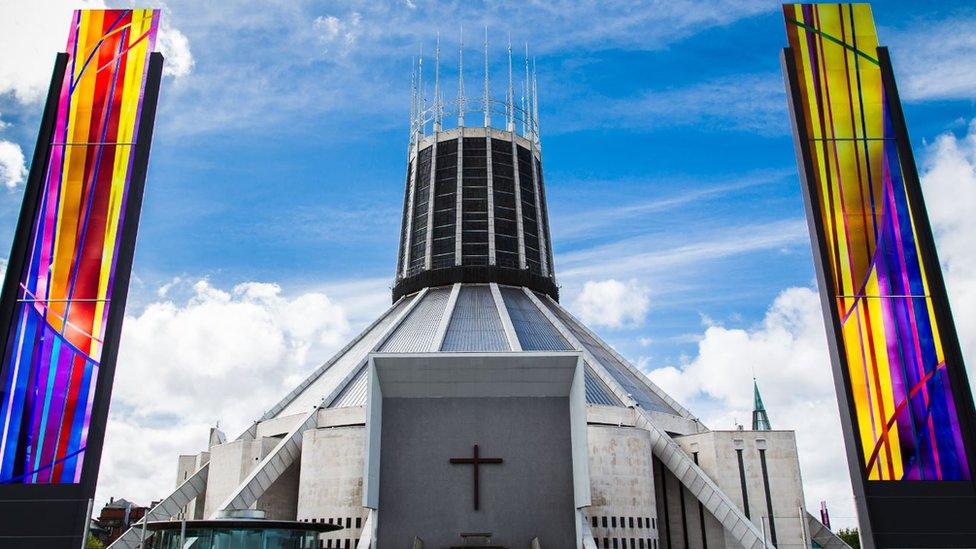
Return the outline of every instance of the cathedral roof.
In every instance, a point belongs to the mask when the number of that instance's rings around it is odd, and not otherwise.
[[[625,406],[606,385],[613,382],[622,386],[637,405],[651,411],[693,420],[691,414],[549,296],[520,287],[491,284],[458,284],[429,288],[400,299],[375,322],[312,374],[268,412],[263,419],[286,416],[304,411],[322,402],[323,406],[332,408],[366,405],[366,359],[370,353],[455,353],[496,352],[527,353],[551,351],[581,351],[585,364],[586,397],[588,405]]]

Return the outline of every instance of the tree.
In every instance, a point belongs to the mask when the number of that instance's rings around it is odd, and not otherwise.
[[[860,545],[859,532],[857,528],[844,528],[837,531],[837,536],[854,549],[860,549]]]
[[[105,547],[104,543],[95,537],[94,534],[89,533],[88,540],[86,545],[86,549],[104,549]]]

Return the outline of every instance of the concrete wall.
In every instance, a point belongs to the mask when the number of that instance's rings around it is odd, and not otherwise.
[[[367,510],[362,507],[363,468],[365,456],[365,427],[361,425],[323,428],[305,431],[303,439],[300,473],[301,481],[298,489],[297,520],[312,522],[328,522],[342,525],[345,529],[322,535],[321,539],[329,546],[329,542],[335,540],[351,540],[351,547],[358,540]]]
[[[633,427],[605,425],[588,425],[589,464],[591,491],[591,506],[584,511],[599,547],[614,546],[615,541],[622,547],[632,547],[630,540],[635,540],[634,547],[645,547],[652,549],[657,538],[655,497],[652,464],[652,453],[648,432]],[[607,414],[602,414],[602,419],[611,419]]]
[[[658,547],[676,549],[695,548],[722,549],[740,546],[726,539],[726,532],[721,524],[683,485],[656,457],[654,463],[657,509]]]
[[[222,503],[241,483],[266,455],[270,453],[280,440],[272,437],[263,437],[252,440],[239,440],[213,446],[210,450],[210,466],[206,494],[204,502],[204,518],[212,517]],[[264,493],[253,507],[265,511],[267,519],[295,520],[299,479],[297,465],[291,465]]]
[[[569,403],[567,398],[384,398],[380,453],[379,520],[379,549],[407,547],[416,535],[422,538],[425,547],[441,548],[461,544],[461,532],[492,532],[494,544],[513,548],[527,547],[531,538],[538,536],[543,547],[571,548],[576,546]],[[470,457],[474,443],[479,443],[482,457],[502,457],[503,464],[481,466],[481,510],[473,511],[473,467],[448,463],[451,457]]]
[[[210,456],[209,452],[202,452],[192,455],[180,455],[178,459],[178,468],[175,486],[178,487],[184,482],[205,463],[209,460]],[[192,520],[204,518],[203,514],[204,510],[205,491],[189,503],[188,503],[180,517]]]
[[[759,449],[765,449],[769,491],[772,504],[772,521],[776,531],[778,548],[806,547],[805,540],[809,540],[801,509],[805,505],[794,433],[790,431],[713,431],[706,433],[676,438],[677,442],[690,454],[697,452],[699,457],[699,465],[740,508],[744,508],[738,461],[736,449],[742,449],[743,463],[750,520],[761,530],[764,524],[770,537],[771,531]],[[729,537],[728,546],[734,546]],[[709,548],[713,545],[710,537]]]

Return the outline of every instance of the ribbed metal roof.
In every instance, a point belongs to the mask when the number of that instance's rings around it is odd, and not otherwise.
[[[485,285],[464,285],[461,289],[441,350],[451,352],[486,352],[511,350],[507,340],[501,320],[489,287]]]
[[[546,305],[573,334],[573,335],[624,389],[638,404],[647,409],[670,414],[681,415],[662,398],[652,391],[623,364],[600,342],[587,330],[577,323],[575,319],[559,306],[544,296],[540,296],[540,300]]]
[[[273,415],[278,417],[303,412],[316,405],[332,391],[334,387],[361,364],[380,341],[391,325],[412,302],[417,297],[408,297],[401,300],[387,311],[381,319],[368,328],[321,368],[302,383],[299,390],[277,405],[278,411]]]
[[[584,351],[586,400],[589,405],[623,406],[613,391],[627,392],[642,408],[674,415],[691,417],[682,407],[648,381],[638,378],[641,374],[553,300],[518,287],[498,286],[501,300],[496,300],[490,284],[461,284],[435,288],[403,299],[357,339],[305,382],[302,390],[293,392],[281,405],[279,416],[303,410],[331,392],[330,388],[341,382],[342,389],[328,407],[365,406],[367,389],[365,362],[369,353],[490,352]],[[512,342],[517,338],[522,351],[511,351],[503,317],[511,320]]]
[[[547,350],[551,351],[566,350],[572,350],[572,346],[564,339],[527,296],[522,289],[510,287],[504,287],[500,290],[520,344],[523,350],[530,351],[538,351]]]
[[[587,403],[592,404],[612,406],[620,406],[620,402],[599,379],[593,371],[591,366],[587,364],[585,370],[585,394]]]
[[[402,352],[424,352],[431,351],[435,336],[445,310],[451,290],[450,288],[436,288],[429,291],[387,340],[380,351],[393,353]]]
[[[368,370],[364,367],[361,372],[350,382],[339,396],[328,406],[331,408],[338,408],[366,405],[367,391]]]

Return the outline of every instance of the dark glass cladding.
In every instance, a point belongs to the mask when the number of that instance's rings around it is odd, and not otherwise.
[[[519,174],[526,259],[527,269],[536,274],[542,274],[541,267],[536,203],[532,156],[531,151],[518,145],[517,149]]]
[[[409,269],[411,273],[423,268],[425,262],[428,206],[432,152],[432,147],[428,147],[420,152],[418,160],[418,168],[415,182],[414,203]]]
[[[393,293],[395,299],[423,288],[455,283],[483,283],[487,282],[526,287],[559,299],[550,262],[543,259],[551,257],[540,165],[531,149],[506,138],[508,134],[492,130],[492,136],[442,140],[419,151],[408,168],[408,196],[405,200],[404,226],[401,230],[401,263]],[[524,247],[524,256],[520,255],[520,230]],[[429,269],[425,263],[430,253]],[[494,244],[494,261],[490,256]]]
[[[457,199],[457,140],[439,142],[436,160],[436,174],[434,186],[433,237],[432,246],[432,268],[451,266],[455,265],[455,240]]]
[[[514,169],[511,142],[498,139],[492,139],[492,169],[496,257],[496,264],[501,267],[514,268],[519,268],[518,255],[518,239],[514,179]]]
[[[488,265],[487,152],[487,143],[485,138],[466,138],[463,143],[462,214],[462,263],[469,265]]]

